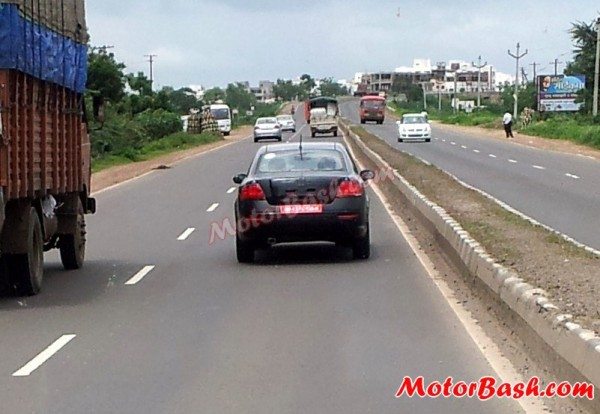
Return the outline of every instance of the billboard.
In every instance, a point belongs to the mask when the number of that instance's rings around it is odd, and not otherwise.
[[[585,76],[579,75],[568,76],[566,75],[542,75],[538,77],[538,107],[539,111],[553,112],[568,111],[579,111],[583,103],[576,103],[577,95],[579,91],[585,88]]]

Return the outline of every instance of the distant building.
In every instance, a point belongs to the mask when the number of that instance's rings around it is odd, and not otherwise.
[[[498,91],[499,83],[504,83],[507,78],[513,80],[509,75],[497,74],[493,66],[489,65],[482,68],[481,72],[470,63],[459,60],[451,60],[447,62],[439,62],[433,66],[430,59],[414,59],[412,66],[404,66],[398,67],[392,72],[388,71],[355,75],[354,84],[362,83],[367,85],[367,92],[390,92],[395,82],[410,83],[422,86],[427,91],[433,93],[452,93],[456,92],[463,93],[476,93],[479,85],[481,92],[494,93]],[[503,82],[497,82],[496,75],[499,79]],[[360,81],[357,80],[360,75]],[[480,81],[477,80],[480,75]]]

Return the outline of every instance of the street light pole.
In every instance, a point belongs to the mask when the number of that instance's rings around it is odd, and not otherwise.
[[[596,21],[597,43],[596,48],[595,71],[594,83],[593,106],[593,115],[595,118],[598,114],[598,106],[600,82],[600,17]]]
[[[425,84],[423,81],[421,84],[423,90],[424,108],[425,112],[427,110],[427,106],[426,91]]]
[[[516,120],[518,116],[518,101],[519,79],[519,60],[527,54],[528,50],[526,49],[524,53],[520,55],[520,43],[517,43],[516,48],[516,55],[512,54],[510,50],[508,50],[508,54],[516,60],[516,73],[515,82],[514,105],[514,111],[513,118]]]

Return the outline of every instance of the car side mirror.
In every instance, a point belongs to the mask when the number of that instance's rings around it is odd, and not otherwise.
[[[397,122],[396,120],[396,123],[398,126],[402,124],[402,122],[398,120]]]
[[[360,177],[365,181],[371,180],[375,178],[375,175],[373,171],[368,170],[364,170],[360,172]]]
[[[247,178],[247,174],[245,174],[241,173],[233,177],[233,182],[236,184],[240,184]]]

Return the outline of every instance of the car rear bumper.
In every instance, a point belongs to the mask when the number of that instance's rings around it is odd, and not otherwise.
[[[367,222],[359,213],[329,213],[317,216],[299,215],[291,217],[274,215],[269,217],[257,215],[252,218],[244,219],[238,221],[239,230],[238,235],[241,240],[253,242],[260,245],[279,243],[323,241],[342,243],[350,243],[357,238],[364,237],[367,232]]]
[[[398,138],[404,140],[404,141],[411,140],[416,140],[431,139],[431,133],[409,133],[407,134],[400,134],[399,133]]]
[[[282,137],[281,131],[279,130],[277,131],[260,131],[262,132],[256,131],[254,133],[254,138],[257,139],[270,139],[268,138],[274,139],[278,139]]]
[[[339,129],[338,128],[337,124],[335,124],[319,125],[311,124],[311,131],[318,133],[328,133],[335,132]]]

